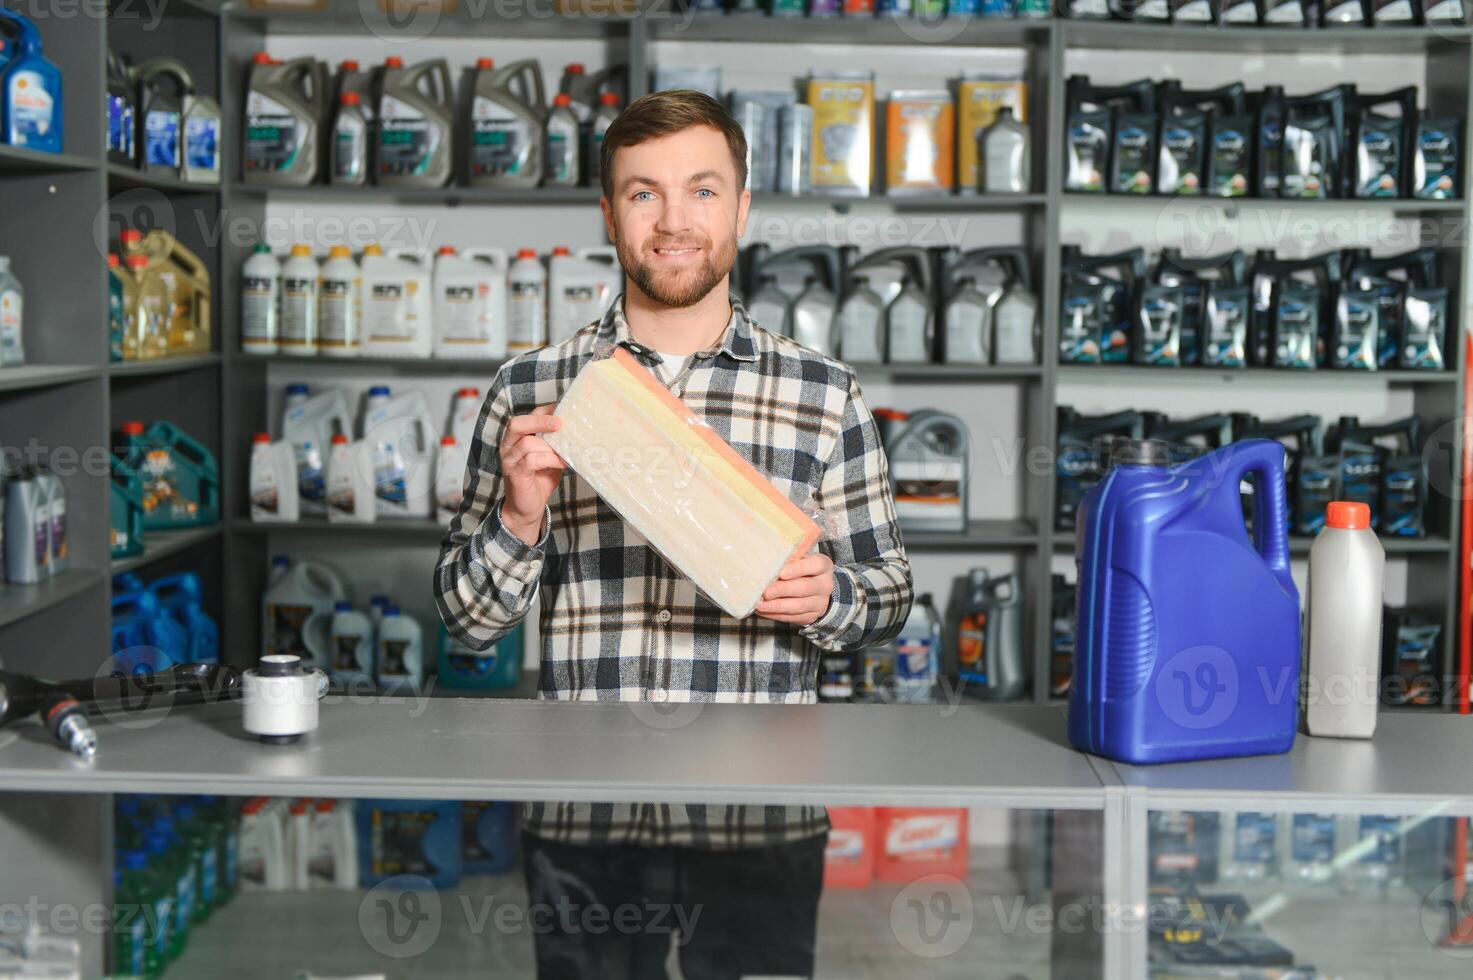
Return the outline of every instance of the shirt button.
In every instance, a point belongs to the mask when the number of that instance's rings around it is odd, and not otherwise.
[[[663,689],[658,689],[651,692],[651,700],[655,702],[663,703],[669,700],[669,692]]]
[[[672,616],[671,612],[667,609],[663,609],[658,612],[656,619],[661,623],[667,623],[671,620]]]
[[[678,397],[682,395],[682,385],[676,383],[671,389],[673,394]]]

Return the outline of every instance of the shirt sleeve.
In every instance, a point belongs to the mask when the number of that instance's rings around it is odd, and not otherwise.
[[[469,449],[462,503],[442,541],[433,584],[437,608],[449,633],[475,650],[487,649],[523,621],[535,596],[546,555],[551,519],[550,510],[545,509],[542,533],[536,545],[530,545],[506,528],[500,519],[504,490],[498,449],[507,423],[514,413],[503,369],[499,370],[484,403]]]
[[[829,528],[818,547],[834,561],[834,586],[826,614],[799,632],[822,649],[830,651],[852,650],[883,643],[897,636],[914,601],[912,573],[903,548],[893,497],[887,461],[873,417],[863,400],[855,375],[850,371],[848,392],[838,436],[822,477],[817,499]]]

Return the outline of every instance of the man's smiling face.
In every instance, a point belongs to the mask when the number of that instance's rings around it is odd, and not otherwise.
[[[718,129],[701,125],[618,149],[613,158],[612,195],[601,201],[610,239],[615,243],[622,268],[631,281],[652,301],[665,307],[682,308],[696,304],[726,279],[736,260],[739,237],[744,233],[750,196],[740,185],[730,146]]]

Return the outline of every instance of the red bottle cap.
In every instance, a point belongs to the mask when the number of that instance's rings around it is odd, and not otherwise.
[[[571,254],[569,248],[565,246],[555,246],[552,251],[552,255],[557,256],[568,256]]]
[[[143,269],[147,267],[148,259],[146,255],[139,254],[135,254],[127,257],[125,261],[126,266],[131,270]]]
[[[342,93],[340,100],[341,104],[350,106],[359,105],[361,100],[359,93],[349,91]]]
[[[314,805],[315,811],[319,813],[328,813],[333,811],[335,807],[335,802],[330,799],[318,799]]]
[[[144,424],[140,421],[124,421],[121,426],[121,430],[122,434],[131,436],[134,435],[142,435],[144,432]]]
[[[443,255],[453,255],[457,252],[454,247],[449,245],[443,245],[438,248],[438,254]]]
[[[130,244],[140,242],[142,237],[142,233],[135,229],[125,229],[120,232],[120,241],[126,244]]]
[[[456,443],[454,437],[450,435],[446,435],[441,437],[440,444],[443,446],[452,446]]]
[[[479,397],[479,390],[474,387],[462,387],[457,390],[456,397]]]
[[[109,268],[116,268],[120,263],[120,259],[118,253],[108,253],[107,260],[107,264]]]
[[[346,445],[349,441],[347,435],[340,433],[336,433],[331,436],[331,445]]]
[[[537,253],[535,249],[527,248],[520,248],[517,254],[518,259],[534,259],[537,257]]]
[[[554,99],[554,106],[561,107],[570,106],[571,102],[571,98],[569,94],[565,93],[558,93]]]
[[[1335,501],[1328,504],[1326,515],[1326,526],[1331,528],[1360,530],[1370,528],[1370,513],[1368,505],[1360,502]]]
[[[619,103],[619,97],[617,93],[613,92],[606,92],[601,94],[599,101],[601,105],[610,106],[617,106]]]
[[[269,433],[263,432],[257,432],[253,438],[253,443],[258,444],[268,444],[272,441]],[[127,433],[127,428],[125,424],[124,432]]]
[[[486,57],[481,57],[476,60],[475,64],[475,68],[479,70],[489,70],[495,67],[494,59]]]
[[[271,56],[266,52],[262,51],[256,53],[253,57],[253,63],[257,65],[268,65],[272,63]]]
[[[576,62],[567,64],[565,70],[569,74],[580,75],[584,74],[585,66],[581,63]]]
[[[403,68],[403,62],[401,58],[397,56],[386,56],[384,64],[386,68]]]
[[[360,66],[359,62],[355,59],[346,59],[339,63],[340,70],[354,72],[359,70]]]

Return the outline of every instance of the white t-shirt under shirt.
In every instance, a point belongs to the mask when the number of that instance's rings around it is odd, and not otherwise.
[[[691,355],[680,355],[663,352],[658,352],[662,360],[661,368],[664,373],[664,380],[668,383],[672,382],[684,368]]]

